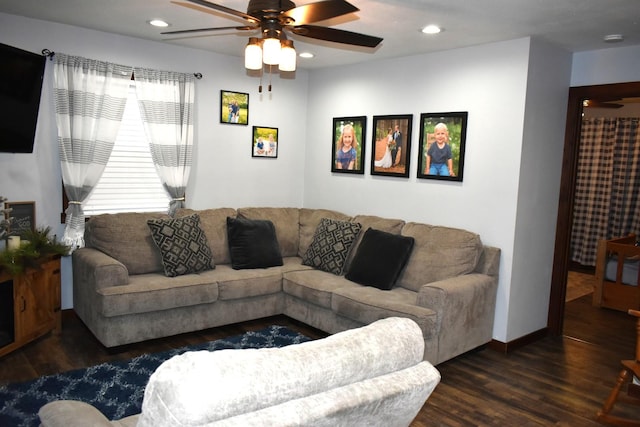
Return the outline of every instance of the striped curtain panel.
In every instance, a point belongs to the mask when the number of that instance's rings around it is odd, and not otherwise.
[[[64,189],[70,202],[66,212],[66,225],[62,242],[74,248],[84,247],[84,228],[85,218],[81,203],[89,194],[98,181],[109,158],[121,121],[127,98],[127,92],[133,68],[96,60],[56,53],[54,68],[54,94],[58,135],[58,141]]]
[[[173,215],[177,209],[184,206],[185,194],[192,164],[193,142],[193,116],[195,92],[195,78],[193,74],[189,74],[136,68],[134,72],[136,83],[136,93],[146,135],[150,142],[150,149],[152,158],[164,187],[172,199],[169,206],[169,214]]]
[[[640,234],[640,136],[638,132],[639,118],[590,118],[583,119],[577,171],[571,239],[571,259],[584,265],[595,266],[596,247],[598,239],[608,239],[632,233]]]

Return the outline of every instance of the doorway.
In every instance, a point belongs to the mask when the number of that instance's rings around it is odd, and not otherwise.
[[[572,222],[575,187],[581,120],[584,101],[590,99],[603,99],[636,97],[640,96],[640,82],[574,87],[570,88],[569,93],[561,178],[553,265],[547,329],[554,335],[562,335],[563,327],[567,278],[570,260],[570,237]]]

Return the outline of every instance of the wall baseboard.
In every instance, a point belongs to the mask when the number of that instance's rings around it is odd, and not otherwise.
[[[527,345],[531,343],[539,340],[547,336],[549,332],[548,328],[544,328],[533,332],[529,334],[506,343],[500,341],[494,340],[488,343],[488,348],[501,353],[505,354]]]

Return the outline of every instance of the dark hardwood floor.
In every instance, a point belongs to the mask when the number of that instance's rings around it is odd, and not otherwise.
[[[624,313],[590,307],[590,295],[566,304],[565,335],[561,337],[547,337],[508,354],[502,354],[487,348],[468,353],[437,366],[441,373],[442,380],[413,423],[412,427],[433,426],[597,426],[594,416],[611,389],[619,369],[619,359],[634,357],[635,344],[635,318]],[[146,352],[154,352],[243,333],[248,330],[255,330],[271,324],[282,324],[313,338],[322,338],[324,333],[283,316],[270,318],[126,346],[110,352],[105,350],[71,311],[64,311],[63,332],[58,335],[48,335],[0,359],[0,384],[31,379],[43,375],[89,366],[111,360],[127,359]],[[624,415],[640,417],[640,407],[621,408]]]

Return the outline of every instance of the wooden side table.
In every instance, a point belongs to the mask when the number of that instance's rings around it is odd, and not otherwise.
[[[3,317],[3,321],[0,325],[0,331],[4,337],[8,337],[6,344],[0,348],[0,357],[21,347],[39,337],[51,331],[61,332],[61,283],[60,256],[41,260],[38,268],[30,269],[19,275],[13,276],[9,273],[0,271],[0,287],[12,287],[13,304],[9,303],[6,308],[13,311],[13,317],[9,314]],[[3,294],[12,294],[4,288]]]

